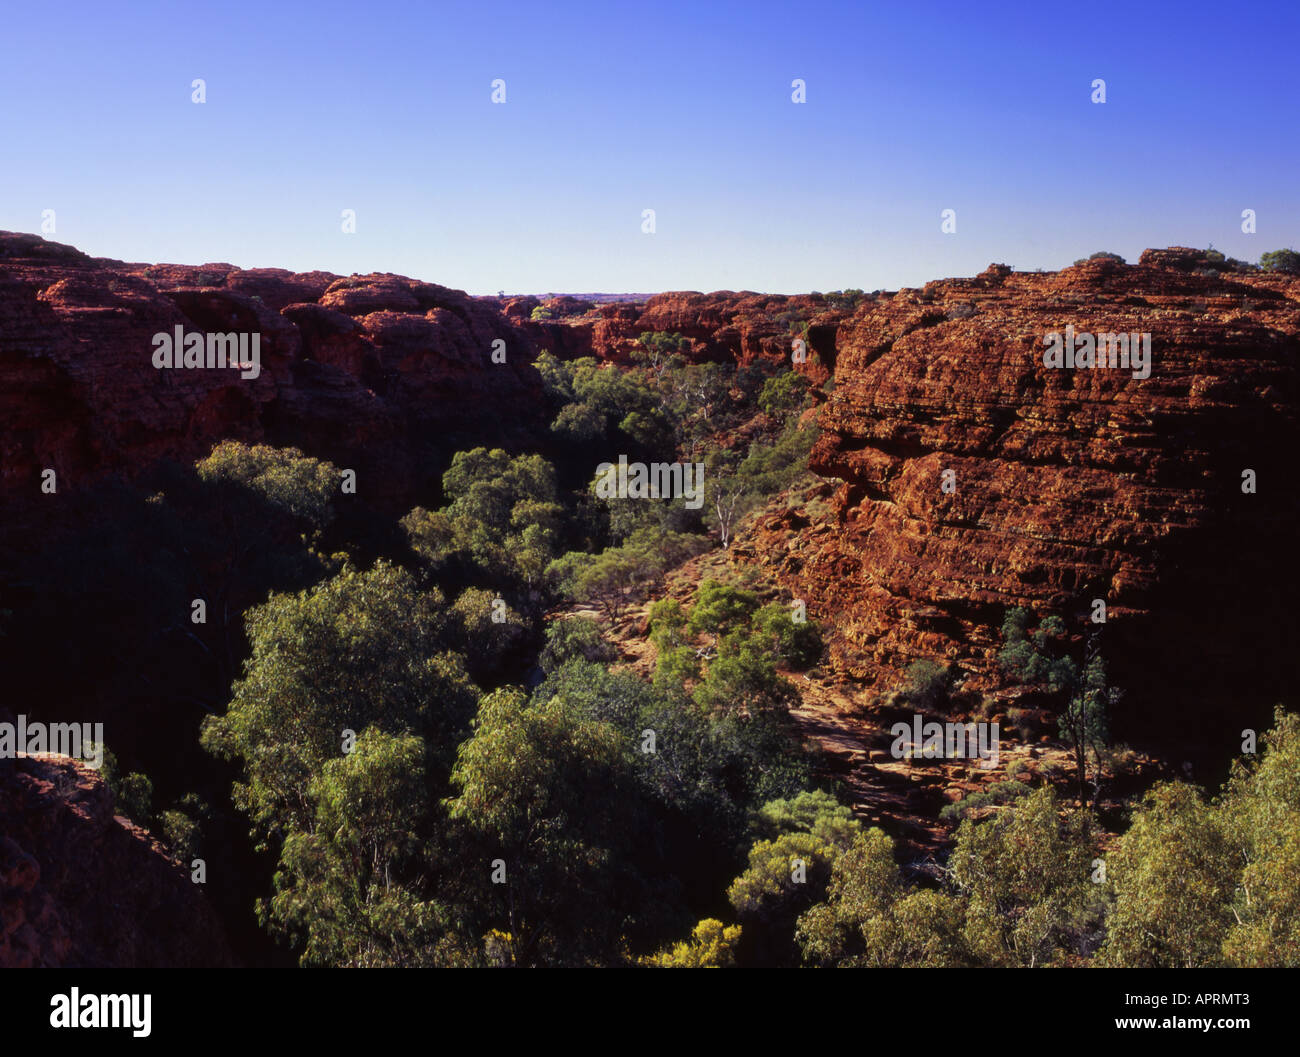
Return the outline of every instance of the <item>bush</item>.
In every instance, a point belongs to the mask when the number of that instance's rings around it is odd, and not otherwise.
[[[709,918],[701,921],[693,930],[690,941],[675,944],[672,948],[641,960],[644,966],[658,968],[727,968],[735,966],[735,949],[741,938],[742,930],[740,926],[726,926],[716,919]]]
[[[1117,254],[1105,251],[1101,251],[1092,254],[1087,258],[1082,258],[1078,259],[1073,262],[1075,266],[1094,260],[1110,260],[1122,264],[1127,263],[1123,257]]]
[[[1294,275],[1300,275],[1300,254],[1291,249],[1280,249],[1264,253],[1260,259],[1260,266],[1267,271],[1278,272]]]
[[[200,834],[198,824],[183,812],[171,810],[162,813],[160,819],[163,838],[168,846],[182,863],[188,865],[198,851]]]
[[[932,709],[945,699],[951,684],[952,676],[949,666],[934,660],[923,659],[912,663],[906,671],[906,695],[912,704],[923,709]]]
[[[753,594],[707,578],[700,585],[688,624],[689,630],[696,634],[706,631],[721,635],[745,624],[758,606],[758,598]]]
[[[840,291],[829,292],[825,296],[825,300],[831,308],[853,311],[866,295],[861,289],[850,288]]]
[[[150,816],[153,791],[152,783],[148,777],[142,774],[133,772],[123,777],[115,790],[118,812],[142,826],[147,825]]]
[[[593,663],[611,663],[619,657],[614,646],[604,639],[599,624],[593,618],[578,616],[553,621],[546,630],[546,642],[537,662],[547,675],[555,671],[568,661],[576,658]]]
[[[791,613],[785,606],[775,603],[762,608],[756,616],[755,623],[762,634],[770,639],[777,654],[784,663],[795,670],[806,670],[819,662],[823,648],[823,644],[818,626],[810,621],[796,622]]]
[[[783,423],[789,415],[804,406],[809,388],[809,383],[805,376],[794,371],[788,371],[767,379],[764,383],[758,399],[759,408],[772,418]]]

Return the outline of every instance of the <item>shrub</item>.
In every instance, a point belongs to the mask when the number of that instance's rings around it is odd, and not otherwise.
[[[160,818],[162,834],[166,843],[180,861],[186,864],[197,854],[199,843],[199,827],[195,821],[181,811],[169,810],[162,813]]]
[[[952,681],[952,676],[948,665],[928,659],[914,661],[907,670],[905,693],[911,703],[924,709],[932,709],[946,696]]]
[[[833,291],[825,295],[825,301],[833,308],[837,309],[854,310],[866,295],[861,289],[851,288],[840,291]]]
[[[1102,251],[1091,254],[1088,258],[1082,258],[1078,259],[1073,262],[1075,266],[1094,260],[1108,260],[1116,262],[1120,264],[1127,264],[1126,260],[1121,255],[1106,251]]]
[[[760,409],[777,421],[782,422],[792,413],[799,410],[805,403],[809,387],[806,377],[794,371],[788,371],[765,380],[758,401]]]
[[[115,790],[118,812],[140,825],[147,825],[151,811],[153,791],[152,783],[148,777],[142,774],[133,772],[124,776]]]
[[[589,617],[578,616],[553,621],[546,630],[546,643],[539,657],[539,666],[549,675],[569,660],[577,658],[594,663],[609,663],[615,661],[618,655],[614,646],[604,639],[598,622]]]
[[[1294,275],[1300,275],[1300,254],[1291,249],[1280,249],[1264,253],[1260,259],[1260,266],[1268,271],[1279,272]]]
[[[770,638],[777,654],[785,664],[796,670],[805,670],[816,664],[821,656],[823,644],[818,626],[811,621],[796,622],[788,608],[775,603],[764,607],[756,614],[755,623],[763,635]]]
[[[735,966],[735,949],[741,938],[742,930],[740,926],[725,926],[715,918],[701,920],[694,928],[690,940],[675,944],[671,949],[665,950],[641,960],[642,966],[658,968],[727,968]]]
[[[688,624],[690,631],[697,634],[705,631],[722,634],[747,623],[751,615],[758,608],[758,599],[753,594],[707,578],[700,585]]]

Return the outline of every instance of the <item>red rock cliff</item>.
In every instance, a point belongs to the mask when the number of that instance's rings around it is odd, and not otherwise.
[[[0,760],[0,817],[5,823],[0,839],[0,968],[63,967],[228,967],[235,963],[220,924],[200,886],[192,883],[190,871],[172,860],[147,832],[114,814],[113,796],[99,774],[67,756],[39,759]]]
[[[1150,707],[1151,722],[1167,724],[1171,715],[1233,727],[1232,708],[1245,695],[1262,702],[1285,693],[1297,634],[1295,541],[1300,511],[1293,466],[1300,444],[1297,359],[1300,355],[1300,279],[1260,273],[1214,273],[1197,250],[1147,251],[1135,267],[1098,260],[1049,274],[1018,274],[996,265],[975,279],[940,281],[868,302],[837,329],[835,390],[821,413],[822,434],[811,459],[813,470],[841,481],[828,518],[793,510],[768,519],[748,546],[758,560],[771,561],[816,617],[831,622],[833,666],[880,689],[894,688],[908,662],[923,657],[958,658],[991,685],[1002,612],[1014,604],[1065,612],[1083,629],[1095,597],[1110,607],[1103,640],[1116,683],[1130,688],[1129,713]],[[1044,336],[1069,324],[1078,332],[1150,332],[1153,358],[1149,379],[1121,369],[1047,369]],[[1243,470],[1257,474],[1257,493],[1243,494]]]
[[[399,510],[424,480],[427,446],[504,440],[540,427],[540,379],[530,365],[536,350],[532,340],[491,306],[457,291],[392,275],[338,276],[267,269],[240,270],[228,264],[148,266],[95,258],[35,236],[0,233],[0,498],[20,499],[38,493],[41,471],[51,467],[65,484],[116,471],[131,475],[163,456],[192,461],[223,437],[295,446],[355,470],[374,502]],[[261,374],[247,380],[231,369],[159,370],[152,363],[154,333],[172,333],[177,325],[189,331],[260,333]],[[492,362],[493,342],[504,341],[505,363]]]

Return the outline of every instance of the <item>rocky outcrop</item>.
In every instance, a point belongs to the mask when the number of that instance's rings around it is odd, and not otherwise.
[[[643,335],[656,332],[680,334],[687,341],[683,354],[692,362],[736,362],[746,366],[760,359],[794,364],[795,339],[806,343],[796,369],[808,374],[818,384],[826,380],[834,366],[836,326],[850,314],[820,294],[790,296],[719,291],[711,293],[677,292],[654,295],[641,302],[614,302],[595,305],[576,298],[513,298],[503,309],[540,347],[565,360],[589,355],[617,363],[627,363]],[[534,319],[533,311],[540,308],[548,314]]]
[[[173,860],[150,834],[114,813],[113,797],[99,773],[68,757],[0,759],[0,818],[5,821],[0,840],[0,968],[63,967],[229,967],[235,962],[218,919],[189,870]]]
[[[34,236],[0,233],[0,498],[20,503],[39,494],[42,470],[54,469],[61,489],[110,473],[132,476],[164,457],[193,461],[224,438],[296,446],[358,472],[358,485],[377,506],[400,512],[431,486],[429,451],[530,438],[543,427],[540,379],[531,364],[538,346],[490,303],[447,288],[388,274],[342,277],[317,272],[300,275],[276,269],[241,270],[232,265],[141,265],[96,258]],[[260,337],[260,375],[246,378],[232,368],[158,369],[152,363],[155,333],[173,334],[177,326],[185,333],[257,333]],[[505,405],[513,410],[506,421],[497,412]]]
[[[706,294],[690,292],[665,293],[648,299],[633,326],[602,333],[594,344],[599,355],[617,359],[641,333],[655,332],[678,333],[691,341],[690,358],[694,360],[733,361],[745,366],[758,360],[793,363],[794,340],[803,339],[808,358],[799,369],[811,371],[824,381],[834,363],[833,325],[847,314],[831,306],[821,295],[780,296],[725,291]]]
[[[839,671],[880,689],[896,687],[908,662],[925,656],[958,659],[972,674],[971,687],[997,683],[998,629],[1006,606],[1064,613],[1081,632],[1089,627],[1094,598],[1109,607],[1101,638],[1116,682],[1130,689],[1125,713],[1131,730],[1177,722],[1218,724],[1200,738],[1235,738],[1246,699],[1258,708],[1283,695],[1297,632],[1295,538],[1300,512],[1291,466],[1300,445],[1300,279],[1261,273],[1218,273],[1198,250],[1148,251],[1134,267],[1100,259],[1049,274],[1020,274],[996,265],[975,279],[942,281],[868,301],[837,329],[835,389],[820,415],[822,434],[811,459],[813,470],[843,483],[814,510],[789,510],[768,518],[743,546],[753,560],[771,563],[813,614],[833,626],[831,662]],[[1045,336],[1069,325],[1078,333],[1148,332],[1153,358],[1148,379],[1123,369],[1045,368]],[[1246,470],[1254,470],[1257,491],[1242,491]]]

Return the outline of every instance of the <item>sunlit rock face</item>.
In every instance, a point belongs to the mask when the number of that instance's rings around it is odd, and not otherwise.
[[[757,560],[771,561],[814,616],[833,625],[832,665],[881,690],[895,687],[908,663],[921,657],[951,657],[975,671],[970,687],[996,683],[998,631],[1006,606],[1059,611],[1081,633],[1090,628],[1095,598],[1108,607],[1100,639],[1115,682],[1129,690],[1118,717],[1119,731],[1178,739],[1179,723],[1190,737],[1231,739],[1285,695],[1298,630],[1296,541],[1300,518],[1297,358],[1300,354],[1300,279],[1264,273],[1214,273],[1199,250],[1147,251],[1135,267],[1100,259],[1048,274],[1020,274],[996,265],[974,279],[941,281],[870,300],[836,330],[835,389],[819,415],[823,433],[812,455],[812,469],[840,483],[823,518],[792,510],[768,519],[748,543]],[[1149,377],[1131,367],[1045,367],[1044,353],[1068,326],[1075,335],[1150,334]]]

